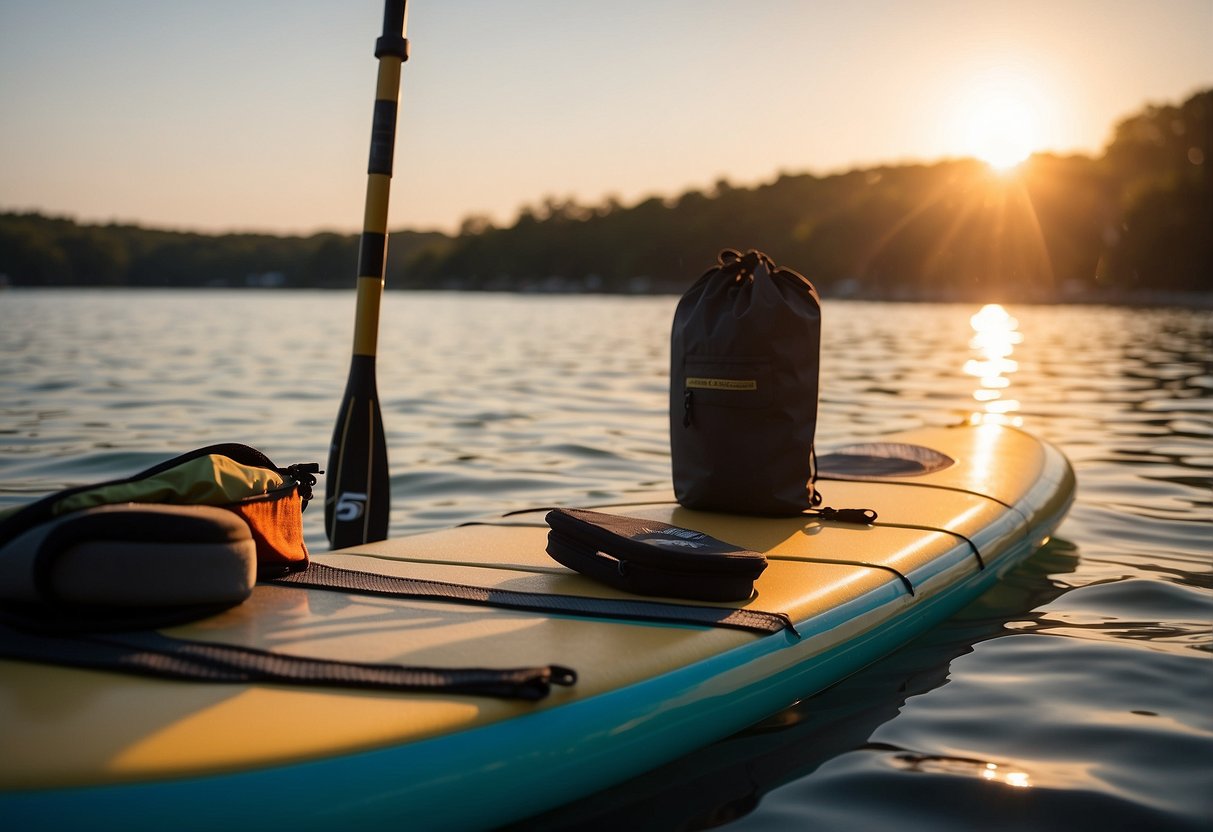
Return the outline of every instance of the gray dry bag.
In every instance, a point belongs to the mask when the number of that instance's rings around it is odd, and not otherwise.
[[[821,323],[819,295],[809,281],[796,272],[778,267],[762,252],[724,250],[717,263],[684,294],[677,307],[672,328],[670,418],[673,483],[678,502],[689,509],[760,515],[794,515],[819,504],[813,447],[817,415]]]

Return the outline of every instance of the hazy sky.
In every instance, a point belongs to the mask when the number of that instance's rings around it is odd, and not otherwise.
[[[1213,83],[1213,0],[837,0],[564,0],[416,0],[408,5],[412,59],[405,65],[390,226],[453,229],[469,214],[510,222],[520,206],[552,196],[596,204],[613,194],[624,202],[709,187],[721,177],[746,185],[771,180],[782,171],[826,173],[856,166],[963,155],[994,155],[998,146],[1098,154],[1116,121],[1148,103],[1174,103]],[[38,210],[90,221],[122,221],[167,228],[305,233],[360,229],[376,64],[372,51],[382,18],[382,0],[0,0],[0,210]]]

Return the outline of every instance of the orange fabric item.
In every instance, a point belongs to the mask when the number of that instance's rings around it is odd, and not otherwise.
[[[309,555],[304,539],[302,525],[302,502],[298,486],[288,490],[224,506],[246,520],[255,542],[259,573],[271,573],[280,574],[284,571],[294,571],[304,568],[308,563]]]

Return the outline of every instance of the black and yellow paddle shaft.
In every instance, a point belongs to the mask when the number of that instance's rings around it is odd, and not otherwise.
[[[408,43],[405,37],[406,0],[385,0],[383,35],[376,41],[375,54],[380,64],[374,105],[363,230],[360,239],[353,352],[347,384],[335,426],[326,475],[325,530],[331,547],[342,548],[387,537],[390,500],[390,486],[386,444],[376,383],[376,360],[380,305],[384,284],[387,250],[387,221],[402,63],[408,58]]]

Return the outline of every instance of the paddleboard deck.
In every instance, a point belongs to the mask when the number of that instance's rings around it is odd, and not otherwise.
[[[785,614],[794,627],[767,635],[714,627],[584,617],[259,585],[246,603],[214,617],[165,631],[173,635],[323,658],[440,667],[566,666],[577,670],[577,682],[535,703],[461,695],[180,682],[14,661],[0,662],[0,815],[54,826],[111,821],[129,829],[196,828],[255,821],[260,828],[324,828],[406,820],[412,828],[486,827],[520,819],[627,779],[745,727],[840,680],[953,614],[1043,545],[1069,509],[1075,485],[1072,469],[1060,451],[1026,433],[994,424],[916,430],[821,457],[820,487],[829,506],[874,509],[880,517],[871,527],[806,517],[760,518],[688,511],[670,500],[592,508],[691,528],[765,554],[769,563],[749,601],[717,605]],[[545,510],[539,509],[449,529],[363,545],[314,557],[325,564],[387,575],[528,592],[602,598],[632,598],[564,568],[546,554]]]

